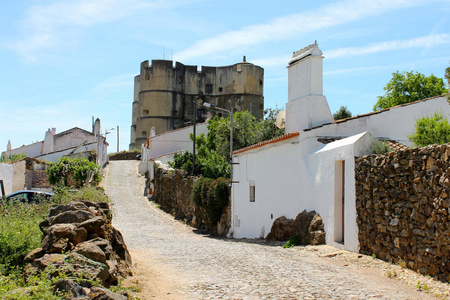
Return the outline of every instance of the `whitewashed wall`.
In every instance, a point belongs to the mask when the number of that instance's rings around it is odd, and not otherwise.
[[[377,113],[357,118],[350,119],[343,122],[335,123],[324,126],[314,129],[316,136],[350,136],[364,131],[368,131],[376,137],[386,137],[400,142],[408,146],[413,146],[408,139],[408,135],[414,133],[416,121],[421,118],[426,116],[430,116],[436,112],[441,112],[450,119],[450,106],[446,97],[442,96],[416,102],[412,104],[396,107]]]
[[[5,191],[6,196],[7,195],[13,192],[13,165],[9,164],[0,163],[0,179],[3,180],[4,187]],[[0,192],[0,198],[1,196],[1,190]]]
[[[190,139],[190,136],[193,132],[193,126],[183,128],[167,132],[150,137],[150,148],[151,156],[150,158],[181,150],[188,151],[192,152],[193,148],[193,143]],[[196,125],[196,135],[204,134],[206,135],[208,131],[207,127],[208,123],[201,123]]]
[[[233,184],[232,199],[232,233],[234,238],[254,238],[265,237],[270,231],[273,221],[280,216],[294,219],[304,208],[308,211],[314,210],[322,216],[326,234],[326,243],[338,247],[358,251],[355,199],[354,168],[354,155],[370,154],[373,137],[369,133],[364,133],[326,145],[319,143],[314,135],[306,133],[302,136],[235,155],[235,159],[240,163],[234,166],[234,180],[240,183]],[[344,244],[335,242],[335,174],[334,174],[336,160],[345,160],[345,209]],[[249,195],[250,185],[255,185],[255,202],[249,202]]]
[[[27,154],[27,156],[31,157],[35,157],[39,155],[41,155],[42,148],[43,146],[43,142],[41,141],[42,142],[38,142],[25,146],[25,145],[19,148],[13,149],[11,151],[7,151],[6,150],[5,155],[7,155],[14,154],[12,155],[21,154]]]
[[[158,157],[158,160],[167,162],[173,160],[173,154],[180,151],[182,152],[186,151],[193,152],[193,141],[190,140],[190,136],[193,132],[193,126],[189,126],[183,128],[163,133],[150,137],[150,144],[148,148],[142,146],[142,161],[139,166],[139,173],[144,173],[151,169],[150,165],[154,162],[149,162],[149,160]],[[207,123],[201,123],[196,125],[196,136],[208,133]],[[168,157],[167,154],[171,154]]]

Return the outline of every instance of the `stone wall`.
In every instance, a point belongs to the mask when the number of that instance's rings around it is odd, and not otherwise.
[[[373,254],[382,259],[398,263],[423,274],[428,274],[448,283],[450,279],[450,149],[450,144],[403,150],[382,155],[373,155],[357,158],[355,166],[357,220],[359,230],[360,251],[369,255]]]
[[[162,166],[155,165],[155,173],[154,186],[155,190],[153,196],[154,201],[159,204],[161,209],[171,214],[176,218],[184,221],[190,225],[201,230],[208,230],[211,234],[227,235],[230,226],[231,219],[230,204],[225,210],[220,221],[216,224],[210,224],[205,209],[200,207],[196,206],[192,198],[192,188],[195,181],[199,177],[189,176],[182,170],[178,170],[166,169]]]
[[[136,157],[142,152],[138,151],[124,151],[120,152],[112,154],[109,155],[109,159],[110,161],[117,160],[134,160],[138,159]]]

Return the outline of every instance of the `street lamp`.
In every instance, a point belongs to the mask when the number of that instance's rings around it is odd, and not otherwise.
[[[229,114],[230,114],[230,186],[233,182],[233,108],[231,105],[231,110],[229,110],[222,108],[216,106],[205,101],[202,105],[205,107],[218,110],[223,111]]]

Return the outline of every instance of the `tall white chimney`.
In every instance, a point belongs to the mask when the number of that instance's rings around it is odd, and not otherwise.
[[[326,99],[323,95],[323,59],[322,52],[319,48],[317,42],[294,53],[289,63],[288,70],[288,102],[286,105],[286,133],[295,132],[321,125],[327,123],[331,123],[333,119]]]

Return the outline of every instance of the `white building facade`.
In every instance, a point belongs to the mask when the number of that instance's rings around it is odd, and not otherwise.
[[[232,195],[232,223],[229,235],[235,238],[258,238],[267,236],[275,219],[282,216],[294,219],[304,208],[308,211],[315,210],[322,217],[326,234],[326,243],[339,248],[358,251],[359,247],[356,219],[354,166],[356,157],[371,154],[373,143],[380,139],[388,139],[409,146],[408,136],[413,132],[417,119],[438,112],[450,117],[450,106],[445,97],[437,97],[412,103],[339,121],[333,121],[326,99],[322,94],[322,53],[316,43],[294,53],[289,65],[289,98],[286,107],[286,135],[281,137],[239,150],[234,152]]]

